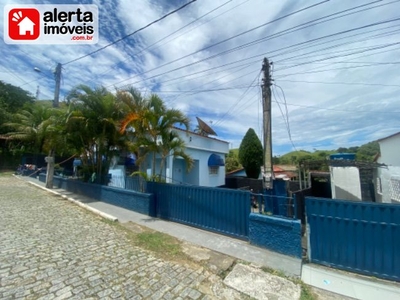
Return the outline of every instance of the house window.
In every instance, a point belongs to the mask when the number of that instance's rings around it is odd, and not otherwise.
[[[381,179],[382,178],[378,177],[376,179],[376,190],[379,195],[382,195],[382,186]]]
[[[390,193],[391,199],[396,201],[400,201],[400,179],[395,178],[391,178],[390,181]]]
[[[209,174],[212,175],[217,175],[219,170],[219,166],[210,166],[209,169]]]

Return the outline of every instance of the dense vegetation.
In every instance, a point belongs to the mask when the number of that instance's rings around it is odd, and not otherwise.
[[[374,141],[360,146],[351,147],[349,148],[341,147],[335,150],[319,150],[312,152],[302,150],[298,151],[294,151],[286,154],[279,157],[274,157],[274,164],[293,164],[310,163],[315,162],[315,163],[326,160],[331,154],[338,153],[356,153],[356,160],[360,161],[369,162],[373,161],[376,154],[379,153],[379,146],[378,142]]]
[[[313,152],[302,150],[290,152],[281,156],[273,156],[273,164],[289,165],[308,164],[311,169],[318,170],[327,170],[326,164],[325,162],[330,155],[336,153],[356,153],[356,160],[366,162],[372,162],[376,154],[379,153],[379,142],[373,141],[360,146],[350,147],[349,148],[341,147],[335,150],[317,150]],[[239,149],[231,149],[227,157],[227,165],[226,163],[227,172],[233,171],[241,168],[238,156]]]
[[[185,152],[185,146],[183,140],[170,129],[174,126],[180,124],[189,130],[189,119],[179,110],[167,108],[164,102],[156,94],[144,98],[137,90],[130,88],[112,93],[104,88],[92,89],[83,85],[74,88],[67,97],[67,102],[61,103],[60,108],[53,108],[50,101],[36,101],[26,92],[18,88],[2,83],[0,87],[1,134],[0,145],[2,157],[16,156],[20,153],[46,154],[55,152],[59,155],[76,156],[82,158],[83,170],[87,174],[97,173],[97,178],[102,178],[101,174],[107,174],[112,158],[123,152],[135,152],[138,163],[142,163],[147,156],[152,154],[153,177],[160,177],[163,169],[165,160],[168,155],[179,156],[185,160],[189,169],[192,164],[192,160]],[[155,156],[156,152],[161,158],[160,174],[155,174]]]

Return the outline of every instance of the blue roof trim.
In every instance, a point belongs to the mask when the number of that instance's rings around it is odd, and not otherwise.
[[[208,166],[212,167],[217,166],[225,166],[225,165],[224,161],[222,157],[216,154],[211,154],[208,160]]]

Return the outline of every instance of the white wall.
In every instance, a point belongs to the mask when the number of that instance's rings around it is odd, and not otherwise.
[[[387,165],[396,166],[400,166],[400,134],[397,135],[380,141],[379,140],[380,150],[380,157],[379,162],[383,163]]]
[[[182,139],[186,143],[186,148],[185,152],[195,160],[195,167],[188,173],[186,170],[186,166],[182,159],[178,158],[172,159],[172,157],[166,160],[163,173],[166,174],[166,169],[169,169],[168,173],[172,175],[172,178],[167,178],[167,182],[174,183],[179,183],[179,182],[191,184],[197,181],[199,186],[206,186],[213,187],[223,185],[225,184],[225,166],[219,167],[218,174],[209,174],[208,160],[211,154],[218,154],[225,162],[225,156],[229,151],[229,143],[212,138],[207,137],[177,129],[173,129]],[[145,163],[146,169],[151,169],[152,165],[152,155],[149,154]],[[156,174],[158,174],[160,162],[159,155],[157,155],[156,168]],[[198,172],[198,174],[193,174],[193,172]]]
[[[357,167],[330,167],[331,182],[332,198],[347,200],[362,200],[361,190],[360,179],[359,171]]]
[[[400,203],[391,199],[390,182],[392,178],[400,180],[400,166],[389,166],[387,167],[382,167],[378,168],[377,173],[377,178],[378,176],[381,180],[382,190],[382,195],[378,194],[380,202],[385,203]],[[374,178],[375,183],[374,181],[376,187],[376,178]]]
[[[378,168],[376,172],[376,176],[374,179],[375,188],[377,191],[377,178],[380,178],[381,182],[382,190],[382,194],[377,194],[379,201],[385,203],[392,203],[394,202],[391,196],[391,192],[390,188],[391,184],[391,178],[395,179],[400,180],[400,134],[396,135],[379,141],[380,149],[380,156],[378,162],[386,165],[386,167],[382,167]]]
[[[173,129],[181,138],[185,143],[187,148],[193,149],[204,150],[208,151],[212,153],[215,152],[217,155],[218,153],[227,154],[229,151],[229,144],[230,143],[213,138],[203,136],[193,133],[177,129]]]
[[[187,148],[186,151],[193,159],[198,160],[199,176],[199,186],[207,186],[211,187],[223,185],[225,184],[225,176],[226,172],[224,166],[219,167],[218,174],[209,174],[208,160],[211,154],[216,154],[220,156],[225,162],[225,156],[229,151],[229,144],[230,143],[213,138],[203,136],[190,132],[182,131],[184,130],[174,129],[185,142]]]
[[[188,148],[186,151],[192,158],[199,161],[198,165],[199,173],[199,186],[206,186],[213,187],[223,185],[225,184],[225,166],[219,167],[218,174],[209,174],[208,160],[210,155],[214,153],[221,156],[225,162],[225,153],[214,152],[210,152],[205,150],[201,150]]]

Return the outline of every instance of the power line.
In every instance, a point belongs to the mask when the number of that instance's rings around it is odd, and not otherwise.
[[[288,67],[277,70],[278,71],[295,67],[311,63],[323,61],[331,59],[349,56],[374,50],[390,47],[394,45],[400,44],[400,43],[394,43],[382,46],[372,48],[367,50],[350,53],[345,55],[341,55],[333,56],[309,62],[300,63],[293,66]],[[371,26],[375,26],[380,24],[390,22],[394,20],[387,20],[380,22],[366,25],[348,30],[343,31],[332,34],[303,42],[298,43],[292,46],[300,45],[303,44],[324,38],[344,33],[345,32],[357,30],[367,27]],[[256,55],[229,63],[224,64],[224,66],[251,59],[262,56],[282,50],[292,47],[291,46],[287,46],[282,48],[274,50],[269,52]],[[148,80],[182,69],[188,66],[188,64],[184,66],[180,67],[149,77],[145,79],[140,80],[130,84],[136,84]],[[276,57],[283,54],[277,54],[270,57]],[[202,61],[202,60],[189,64],[192,65]]]
[[[147,28],[156,23],[157,23],[171,15],[181,10],[187,6],[193,3],[198,0],[192,0],[187,3],[172,11],[161,17],[138,29],[133,32],[110,43],[96,50],[77,58],[67,62],[62,65],[66,65],[92,55],[101,51],[125,39]]]
[[[283,62],[289,61],[295,59],[302,58],[302,59],[324,55],[331,54],[329,53],[325,53],[316,55],[315,54],[325,50],[330,50],[342,46],[366,41],[372,39],[383,37],[390,35],[395,34],[399,32],[398,28],[397,30],[386,32],[379,34],[365,37],[361,39],[346,42],[328,46],[328,47],[320,49],[313,50],[313,51],[297,55],[287,58],[282,59],[274,62],[276,64]],[[283,53],[284,54],[289,54],[297,51],[306,49],[312,47],[321,46],[319,45],[328,44],[340,40],[346,39],[364,34],[382,30],[383,29],[391,28],[400,26],[400,25],[392,26],[392,25],[387,27],[373,30],[362,33],[358,33],[353,35],[347,36],[330,41],[319,43],[315,45],[311,45]],[[349,51],[349,49],[339,51],[335,51],[335,53]],[[314,56],[306,56],[310,54],[314,54]],[[372,47],[370,46],[366,47],[363,48]],[[358,47],[361,48],[363,47]]]
[[[389,52],[394,51],[400,49],[400,47],[395,47],[397,48],[381,51],[375,52],[371,54],[369,54],[358,56],[354,58],[350,58],[346,60],[342,61],[336,61],[332,63],[326,64],[328,63],[318,62],[310,62],[310,64],[324,64],[324,66],[320,66],[322,67],[332,65],[332,64],[343,63],[349,64],[354,63],[373,64],[379,65],[392,64],[396,64],[396,62],[391,62],[393,63],[387,62],[356,62],[352,61],[352,60],[360,58],[372,56],[372,55],[376,57],[376,56],[380,54]],[[320,68],[321,67],[315,67],[317,68],[310,69],[313,70]],[[293,66],[292,64],[289,65]]]
[[[347,30],[342,31],[327,35],[312,39],[292,45],[273,50],[273,51],[262,53],[243,59],[237,61],[242,61],[264,56],[276,52],[297,46],[302,45],[314,42],[323,39],[355,31],[370,27],[377,26],[383,24],[392,22],[400,20],[400,18],[395,18],[397,19],[392,19],[378,22],[369,24],[363,26],[357,27]],[[151,79],[183,69],[187,67],[192,66],[199,63],[216,57],[229,51],[225,51],[220,53],[219,53],[183,66],[154,75],[144,79],[139,80],[133,83],[131,83],[132,85]],[[116,83],[115,84],[121,83],[130,79],[162,67],[171,63],[179,60],[185,57],[178,59],[162,65],[161,66],[133,76],[123,80]],[[269,57],[274,57],[285,54],[283,53],[281,54],[277,54]]]
[[[291,106],[295,106],[297,107],[314,109],[321,110],[325,110],[341,112],[354,113],[365,113],[384,114],[399,114],[400,112],[400,111],[396,111],[388,112],[380,111],[356,110],[352,109],[350,110],[338,109],[323,107],[311,106],[307,105],[303,105],[297,104],[287,103],[287,105]],[[281,102],[279,103],[283,104],[285,103]],[[272,102],[276,102],[278,101],[274,101]]]
[[[9,73],[15,77],[16,78],[20,80],[26,84],[27,82],[19,76],[16,74],[11,70],[7,67],[3,65],[1,66],[6,69],[8,72]]]
[[[245,60],[240,60],[232,63],[228,63],[214,67],[204,70],[198,71],[193,73],[187,74],[181,76],[166,80],[161,83],[164,83],[174,81],[179,79],[186,78],[190,76],[199,74],[207,72],[211,70],[219,69],[220,68],[234,64]],[[242,64],[213,73],[212,74],[216,74],[221,72],[239,67],[245,66],[249,66],[259,61],[253,61],[253,62]],[[203,75],[185,80],[185,81],[190,80],[197,79],[204,76],[209,76],[210,74],[205,74]]]
[[[251,64],[246,64],[245,66],[235,71],[236,72],[226,74],[217,78],[215,78],[197,87],[197,88],[200,87],[204,86],[210,83],[213,83],[228,76],[230,76],[235,73],[239,72],[251,66]],[[230,80],[214,86],[214,88],[225,84],[246,76],[250,74],[254,73],[254,70],[250,72]],[[192,89],[190,93],[183,93],[179,95],[176,96],[169,104],[170,104],[177,100],[180,96],[185,95],[192,95],[196,94],[195,89]],[[256,71],[259,69],[258,67]]]
[[[287,74],[279,75],[274,79],[278,79],[290,76],[297,75],[312,74],[330,71],[343,70],[359,68],[368,67],[374,67],[378,65],[395,65],[396,63],[392,63],[380,64],[370,63],[372,64],[368,64],[353,66],[343,67],[326,69],[314,71],[309,71],[293,73]],[[396,64],[400,64],[400,62],[399,62]]]
[[[204,25],[226,13],[242,5],[251,0],[246,0],[229,9],[217,15],[212,18],[211,18],[203,23],[199,24],[196,26],[185,32],[184,32],[177,36],[173,39],[164,43],[155,48],[158,48],[181,36],[199,27]],[[229,0],[231,1],[233,0]]]
[[[137,56],[141,53],[149,49],[163,41],[169,37],[172,36],[178,32],[191,25],[210,14],[226,5],[231,2],[232,2],[232,0],[228,0],[205,14],[199,17],[183,26],[171,33],[167,35],[155,42],[137,52],[132,55],[131,55],[126,59],[121,62],[124,62],[125,62],[131,59],[132,57]],[[197,25],[196,27],[192,28],[178,36],[177,36],[170,40],[154,48],[158,48],[165,44],[166,44],[174,40],[182,35],[187,33],[198,27]],[[115,68],[115,66],[109,68],[105,71],[98,75],[100,76],[106,73],[110,70]],[[238,6],[250,0],[247,0],[237,5]],[[206,22],[199,25],[200,26],[201,26],[207,23],[208,21]],[[211,20],[215,18],[210,19]],[[118,64],[122,63],[120,62]]]
[[[261,69],[257,74],[256,76],[250,84],[246,89],[245,91],[238,99],[227,111],[227,112],[222,115],[222,117],[217,120],[214,125],[216,125],[222,121],[220,120],[223,120],[231,110],[235,108],[244,98],[245,96],[249,91],[261,73]]]
[[[280,88],[284,99],[284,103],[286,112],[286,120],[280,105],[281,102],[276,99],[276,101],[275,101],[278,105],[280,111],[285,123],[287,130],[289,139],[292,145],[294,150],[297,151],[297,149],[293,141],[291,134],[290,124],[289,119],[289,115],[287,107],[287,103],[285,95],[283,89],[275,84],[272,86],[276,88],[276,87]],[[272,92],[275,98],[276,98],[277,92],[275,94],[274,89],[272,89]]]
[[[235,90],[246,89],[250,87],[256,87],[259,85],[254,84],[254,81],[252,85],[243,85],[230,87],[218,88],[214,88],[198,90],[186,90],[188,91],[182,90],[155,90],[152,92],[163,93],[192,93],[196,94],[199,93],[210,92],[230,90]],[[354,85],[373,86],[396,87],[400,87],[400,85],[386,84],[374,83],[370,83],[348,82],[329,82],[313,81],[291,80],[280,80],[278,81],[288,82],[311,83],[331,84],[346,85]]]
[[[281,31],[277,33],[270,35],[266,37],[260,38],[247,43],[224,51],[214,55],[202,60],[202,61],[214,58],[223,54],[228,54],[236,51],[241,50],[250,46],[253,46],[262,42],[272,39],[304,29],[313,26],[347,16],[353,14],[380,7],[386,5],[394,3],[399,1],[399,0],[364,9],[354,12],[346,14],[315,23],[316,21],[320,20],[349,11],[366,6],[382,1],[383,0],[379,0],[358,6],[338,12],[303,23]],[[268,53],[264,53],[259,56],[263,56]]]
[[[307,83],[327,84],[336,85],[351,85],[370,86],[375,86],[394,87],[400,87],[400,85],[387,84],[373,83],[368,83],[350,82],[332,82],[316,81],[312,81],[294,80],[281,80],[279,81],[288,82]]]
[[[171,64],[193,55],[221,44],[231,40],[248,33],[265,26],[281,20],[288,17],[312,8],[330,1],[331,0],[325,0],[320,2],[306,7],[285,15],[271,21],[262,24],[228,38],[208,46],[186,55],[176,59],[163,64],[157,67],[138,74],[113,84],[114,85],[121,83],[138,76],[143,75],[147,73],[163,67]],[[191,65],[193,64],[188,64],[190,65],[183,66],[186,67]],[[377,2],[379,1],[375,1],[373,2]]]
[[[357,51],[352,53],[328,57],[311,61],[300,63],[299,63],[295,65],[283,68],[277,70],[275,71],[280,71],[288,69],[293,68],[304,65],[310,64],[315,62],[319,62],[336,58],[344,57],[349,56],[360,53],[364,53],[366,52],[389,47],[400,44],[400,42],[396,42],[396,43],[387,44],[382,46],[378,46],[370,49]]]
[[[358,13],[367,10],[377,8],[382,6],[391,4],[400,0],[394,1],[358,11],[333,18],[313,24],[307,26],[303,26],[313,22],[349,11],[373,4],[382,1],[378,0],[369,3],[358,6],[335,13],[319,18],[307,22],[290,28],[274,34],[233,48],[208,57],[206,58],[178,68],[159,74],[152,76],[149,78],[141,80],[131,84],[135,84],[139,82],[157,77],[177,70],[182,69],[207,60],[217,57],[223,54],[227,54],[236,51],[240,50],[246,47],[255,45],[256,43],[285,35],[312,26],[318,25],[318,24],[347,16],[351,14]],[[152,69],[130,77],[124,80],[120,81],[114,84],[118,84],[138,76],[143,75],[147,73],[155,70],[172,63],[180,60],[204,50],[210,48],[248,32],[247,31],[224,40],[217,43],[201,49],[197,51],[174,60]],[[287,15],[259,26],[264,26],[282,18],[289,16]],[[257,57],[264,56],[268,53],[263,53],[251,58]],[[249,30],[257,29],[259,27],[256,27]],[[297,11],[289,15],[291,15],[300,11]],[[302,9],[308,9],[310,7]],[[293,30],[295,28],[299,29]]]

